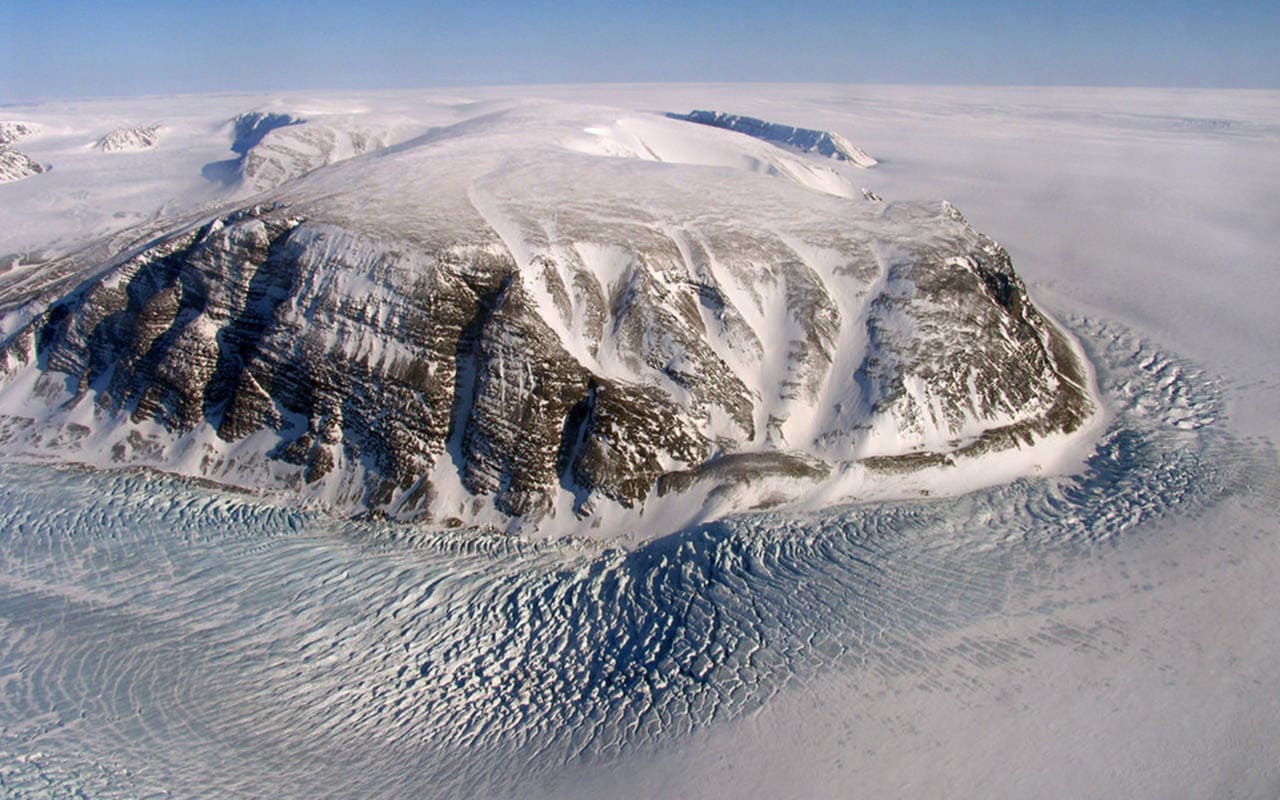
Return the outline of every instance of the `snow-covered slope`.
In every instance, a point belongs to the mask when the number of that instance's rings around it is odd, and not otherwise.
[[[240,155],[236,158],[204,165],[203,174],[211,180],[219,181],[233,188],[239,196],[251,195],[274,188],[319,167],[386,146],[392,134],[386,125],[370,124],[365,118],[355,115],[329,115],[313,121],[292,113],[273,111],[254,111],[239,115],[229,123],[232,137],[231,149]]]
[[[439,94],[431,96],[383,96],[374,110],[351,97],[285,98],[237,95],[119,100],[87,100],[12,108],[14,121],[0,124],[0,151],[5,137],[22,142],[8,145],[49,169],[38,179],[4,184],[0,200],[6,224],[0,226],[0,263],[15,254],[28,264],[45,263],[89,248],[114,252],[164,231],[188,215],[210,213],[315,168],[380,145],[400,143],[435,126],[453,123],[470,112],[468,99]],[[300,122],[293,128],[269,124],[281,118]],[[151,122],[139,128],[138,120],[163,120],[163,125],[153,132]]]
[[[584,128],[581,136],[573,136],[565,140],[566,146],[585,153],[679,164],[725,167],[781,177],[814,190],[843,197],[861,196],[847,176],[816,159],[804,158],[786,149],[744,138],[729,142],[722,133],[671,126],[668,121],[652,115],[625,115],[608,123]]]
[[[342,512],[366,509],[449,524],[478,521],[564,531],[633,516],[654,533],[742,509],[967,487],[1058,464],[1062,436],[1076,432],[1092,412],[1086,367],[1065,336],[1032,306],[1004,251],[945,203],[889,204],[840,196],[804,169],[760,169],[760,164],[802,164],[801,158],[735,132],[595,106],[524,102],[495,107],[377,154],[314,170],[349,153],[299,115],[251,115],[232,124],[241,180],[281,187],[234,211],[195,221],[106,261],[70,258],[0,290],[0,306],[12,309],[2,350],[4,426],[9,451],[55,453],[105,464],[142,464],[249,488],[276,488]],[[339,140],[364,141],[349,127]]]

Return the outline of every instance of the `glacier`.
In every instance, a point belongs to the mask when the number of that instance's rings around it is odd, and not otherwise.
[[[1276,92],[870,87],[549,87],[558,100],[638,109],[718,107],[845,132],[882,162],[856,174],[791,172],[832,197],[949,198],[976,227],[998,233],[1030,291],[1093,364],[1099,423],[1075,466],[959,493],[730,515],[661,537],[544,538],[338,518],[270,497],[124,467],[107,470],[5,460],[0,478],[0,784],[10,797],[273,796],[655,797],[836,796],[855,786],[870,796],[1042,796],[1047,785],[1076,796],[1272,796],[1279,779],[1274,743],[1280,739],[1274,577],[1280,568],[1277,368],[1270,342],[1280,341],[1274,269],[1280,129]],[[131,120],[163,120],[173,131],[210,113],[227,122],[253,108],[309,120],[380,108],[392,149],[418,124],[446,127],[514,90],[212,99],[196,113],[183,98],[86,102],[70,113],[37,106],[5,109],[5,116],[44,123],[21,147],[54,170],[0,187],[0,281],[33,286],[48,278],[47,263],[102,240],[156,239],[172,221],[147,222],[162,203],[199,217],[206,201],[230,214],[244,185],[207,181],[200,167],[228,157],[228,131],[195,126],[208,144],[182,156],[162,147],[118,158],[91,149],[96,136]],[[571,147],[646,161],[633,120],[575,133]],[[7,337],[39,311],[19,305],[3,309]],[[151,162],[153,180],[126,181]]]
[[[563,774],[645,754],[758,712],[794,684],[847,668],[881,678],[924,671],[919,680],[946,682],[946,664],[1018,664],[1046,643],[1075,648],[1116,648],[1108,630],[1053,621],[1085,600],[1065,597],[1024,635],[948,644],[956,632],[1040,600],[1045,572],[1102,548],[1123,550],[1135,532],[1246,497],[1273,507],[1280,482],[1274,453],[1235,438],[1216,424],[1222,400],[1211,376],[1116,326],[1081,318],[1075,324],[1102,366],[1106,397],[1116,414],[1080,476],[1022,481],[954,499],[856,505],[821,513],[753,514],[708,524],[630,550],[579,540],[548,542],[474,533],[434,534],[398,525],[349,522],[129,469],[108,473],[34,465],[0,467],[0,550],[7,568],[0,582],[6,624],[0,665],[8,674],[0,720],[0,776],[20,794],[74,783],[95,797],[160,793],[208,797],[254,794],[405,797],[514,796]]]

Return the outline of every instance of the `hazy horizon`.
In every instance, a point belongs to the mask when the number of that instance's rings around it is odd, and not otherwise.
[[[0,39],[0,103],[135,95],[621,83],[788,83],[1280,89],[1280,64],[1271,47],[1280,36],[1280,8],[1259,2],[1220,7],[1202,2],[1179,2],[1158,8],[1090,3],[1065,11],[999,2],[973,4],[934,2],[889,9],[857,9],[832,3],[809,6],[805,14],[785,14],[763,2],[628,5],[573,2],[546,9],[508,2],[462,7],[425,7],[402,0],[379,0],[358,11],[339,3],[281,2],[267,9],[239,0],[196,10],[163,0],[107,8],[78,0],[55,0],[49,4],[15,3]]]

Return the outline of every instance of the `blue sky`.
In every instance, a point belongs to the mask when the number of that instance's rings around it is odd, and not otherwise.
[[[813,81],[847,83],[1038,84],[1280,88],[1280,2],[1077,3],[1069,7],[1009,2],[901,2],[867,5],[850,2],[604,2],[463,2],[450,4],[373,0],[364,4],[290,0],[260,5],[242,0],[195,4],[155,0],[116,2],[0,0],[0,103],[36,98],[248,90],[335,88],[389,88],[522,83],[693,81]]]

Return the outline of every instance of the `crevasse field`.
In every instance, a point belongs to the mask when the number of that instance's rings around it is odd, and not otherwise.
[[[1280,794],[1280,92],[795,86],[562,87],[474,91],[476,100],[520,93],[633,108],[640,112],[717,109],[842,133],[881,162],[858,177],[885,199],[950,199],[978,227],[1008,248],[1033,297],[1079,340],[1095,368],[1105,410],[1101,434],[1081,470],[948,497],[729,518],[640,545],[435,533],[397,525],[354,523],[142,472],[9,463],[0,466],[0,793],[17,797],[1274,797]],[[69,199],[39,197],[37,180],[0,186],[5,241],[113,218]],[[5,118],[133,120],[140,125],[203,102],[201,97],[3,108]],[[414,94],[322,102],[413,103]],[[244,111],[275,99],[218,97]],[[120,184],[141,193],[123,160]]]

